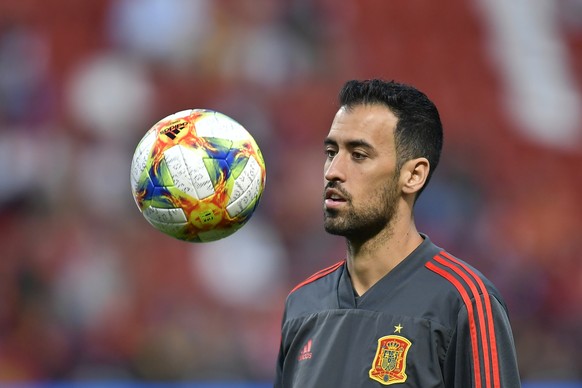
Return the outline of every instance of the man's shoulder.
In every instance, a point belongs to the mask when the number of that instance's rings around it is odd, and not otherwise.
[[[325,309],[337,308],[337,289],[340,277],[343,272],[345,264],[345,259],[313,274],[295,286],[290,292],[286,302],[287,318],[292,318],[298,316],[307,314]]]
[[[342,270],[345,263],[345,259],[330,266],[316,272],[298,284],[291,290],[289,294],[291,295],[308,285],[312,285],[312,287],[325,284],[325,280],[330,280],[340,275]]]
[[[496,298],[503,304],[502,298],[499,292],[492,282],[482,273],[472,265],[444,250],[441,250],[425,263],[425,267],[428,271],[433,280],[433,284],[438,283],[443,287],[450,289],[453,294],[460,300],[464,302],[483,296],[487,297],[491,296]]]

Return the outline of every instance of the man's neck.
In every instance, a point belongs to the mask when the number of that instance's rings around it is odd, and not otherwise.
[[[406,225],[399,225],[395,228],[388,229],[374,237],[360,244],[348,240],[348,252],[347,265],[355,292],[361,296],[377,282],[387,274],[401,262],[421,244],[423,240],[417,230],[413,222]]]

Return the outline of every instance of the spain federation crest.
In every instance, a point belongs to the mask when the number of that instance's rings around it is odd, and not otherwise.
[[[368,374],[370,378],[379,382],[384,385],[387,385],[406,382],[407,376],[405,372],[406,368],[406,357],[411,344],[409,340],[401,336],[395,335],[388,335],[378,339],[378,345],[376,354],[371,368]]]

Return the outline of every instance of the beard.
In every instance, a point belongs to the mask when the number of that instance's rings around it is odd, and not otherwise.
[[[354,206],[351,196],[336,182],[329,182],[327,187],[336,189],[341,192],[346,199],[346,207],[340,210],[336,209],[324,209],[324,227],[327,232],[334,235],[345,236],[348,240],[357,241],[365,241],[375,236],[383,230],[388,229],[396,213],[398,198],[396,179],[394,180],[381,189],[377,192],[370,195],[369,199],[364,200],[360,205]]]

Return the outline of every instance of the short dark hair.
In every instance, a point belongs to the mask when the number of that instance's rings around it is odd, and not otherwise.
[[[409,160],[420,157],[425,157],[429,162],[430,168],[426,183],[417,194],[416,199],[427,185],[439,162],[443,141],[443,130],[439,113],[434,103],[423,93],[411,85],[377,79],[368,80],[351,80],[345,83],[338,96],[340,106],[348,110],[358,105],[371,105],[378,104],[386,106],[398,119],[394,133],[397,158],[397,171],[399,171],[404,163]]]

